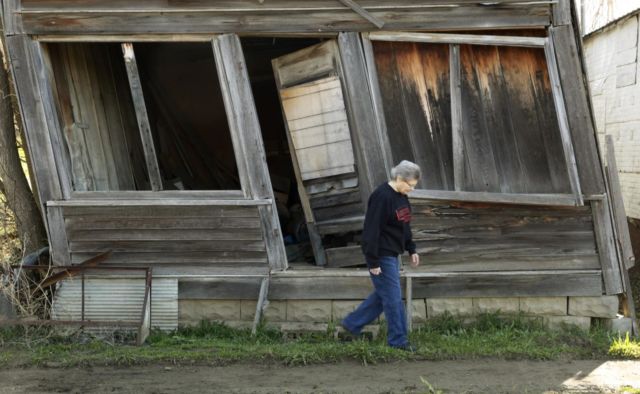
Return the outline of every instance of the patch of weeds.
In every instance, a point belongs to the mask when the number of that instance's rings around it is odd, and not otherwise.
[[[426,388],[427,389],[426,393],[431,394],[442,394],[445,393],[441,390],[435,388],[431,383],[427,381],[424,377],[420,376],[420,379],[422,383]]]
[[[628,333],[627,333],[624,339],[619,337],[614,339],[609,349],[609,355],[620,358],[633,359],[640,359],[640,341],[636,340],[631,340]]]
[[[615,392],[623,394],[640,394],[640,388],[635,388],[631,386],[622,386]]]

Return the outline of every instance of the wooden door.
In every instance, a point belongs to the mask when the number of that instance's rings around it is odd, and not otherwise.
[[[364,211],[356,157],[340,63],[338,44],[336,40],[331,40],[286,55],[273,60],[273,68],[280,97],[292,161],[294,166],[299,192],[317,265],[325,265],[326,257],[321,235],[336,231],[336,224],[339,231],[360,230]]]

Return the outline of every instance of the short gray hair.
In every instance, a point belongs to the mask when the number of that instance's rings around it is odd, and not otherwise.
[[[401,162],[391,169],[391,179],[395,179],[399,177],[404,180],[410,180],[414,179],[417,180],[421,177],[421,172],[420,167],[416,164],[407,160],[402,160]]]

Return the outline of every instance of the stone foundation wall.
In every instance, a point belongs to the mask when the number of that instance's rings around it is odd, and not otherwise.
[[[605,319],[613,325],[618,317],[619,301],[617,296],[602,296],[598,297],[555,297],[445,298],[413,299],[412,316],[414,324],[418,325],[428,319],[448,312],[455,316],[472,317],[482,313],[519,314],[541,319],[550,328],[558,328],[565,324],[574,325],[587,330],[591,325],[593,319]],[[282,300],[269,302],[263,315],[268,323],[326,323],[330,321],[338,322],[357,307],[362,300]],[[255,313],[256,301],[244,300],[179,300],[179,320],[182,325],[194,324],[202,320],[221,321],[235,326],[252,323]]]

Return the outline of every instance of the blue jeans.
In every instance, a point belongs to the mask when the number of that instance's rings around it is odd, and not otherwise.
[[[387,340],[389,345],[393,347],[405,345],[408,341],[407,336],[407,329],[404,305],[402,301],[402,296],[400,282],[400,266],[398,257],[385,257],[380,257],[380,267],[382,271],[378,276],[369,274],[374,286],[374,291],[359,305],[357,309],[343,319],[342,326],[353,334],[358,335],[364,326],[375,320],[384,310],[388,328],[388,335]]]

